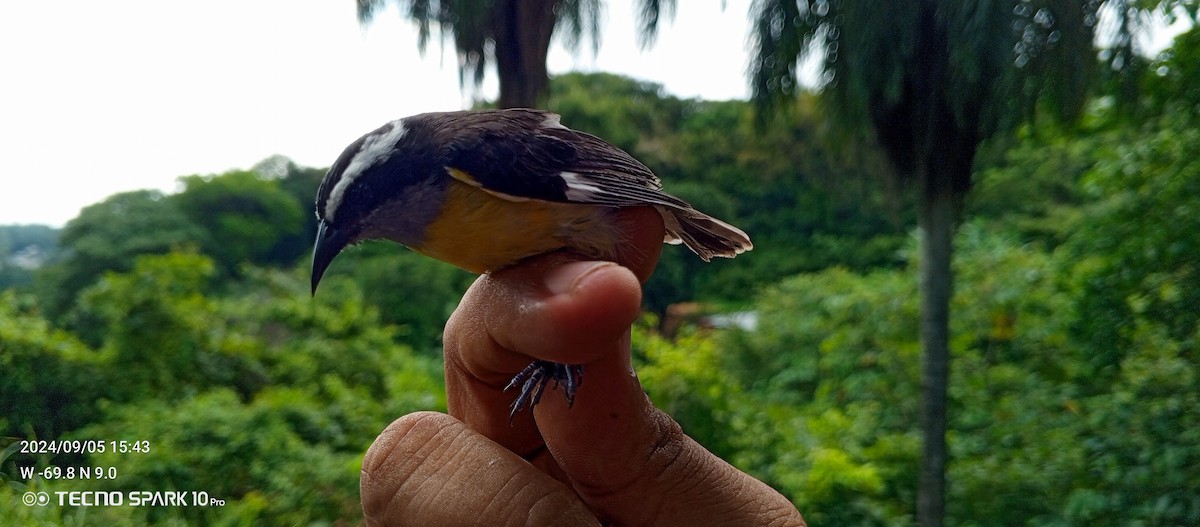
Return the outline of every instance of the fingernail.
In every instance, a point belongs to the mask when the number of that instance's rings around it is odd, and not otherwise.
[[[593,261],[579,261],[562,265],[549,272],[545,277],[545,283],[548,290],[554,294],[565,294],[571,291],[589,275],[597,270],[607,267],[617,265],[611,262]]]

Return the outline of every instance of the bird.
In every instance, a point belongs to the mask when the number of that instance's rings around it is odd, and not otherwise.
[[[661,215],[665,228],[664,243],[684,245],[706,262],[715,257],[732,258],[754,247],[743,230],[701,212],[683,200],[664,192],[659,177],[630,154],[596,136],[564,126],[558,114],[538,109],[518,108],[424,113],[393,120],[364,135],[347,146],[326,173],[318,189],[315,206],[318,223],[312,258],[312,295],[333,259],[346,247],[367,240],[391,240],[423,254],[477,274],[499,270],[533,256],[562,249],[605,260],[613,260],[626,238],[615,219],[617,209],[652,205]],[[519,389],[509,416],[537,404],[551,379],[571,405],[584,375],[582,366],[538,360],[516,374],[504,390]]]

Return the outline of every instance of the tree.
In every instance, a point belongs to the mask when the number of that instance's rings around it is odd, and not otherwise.
[[[317,226],[317,218],[314,212],[314,191],[320,184],[327,170],[323,168],[303,167],[299,166],[285,156],[271,156],[256,164],[250,171],[257,173],[259,177],[278,182],[279,189],[290,196],[299,205],[303,226],[285,233],[268,256],[266,261],[290,264],[296,257],[309,257]]]
[[[39,269],[36,277],[42,304],[51,320],[56,322],[76,304],[79,291],[96,282],[107,271],[125,272],[132,269],[137,256],[148,254],[162,254],[174,249],[203,243],[205,232],[193,223],[159,191],[142,190],[116,194],[83,209],[78,216],[67,223],[59,240],[61,250],[55,260]],[[84,341],[91,340],[84,334]]]
[[[1093,365],[1086,376],[1095,381],[1095,390],[1102,391],[1119,372],[1114,366],[1126,358],[1127,350],[1136,349],[1138,341],[1158,332],[1185,356],[1195,353],[1200,345],[1200,271],[1200,217],[1193,212],[1200,204],[1200,163],[1194,154],[1200,146],[1200,134],[1193,120],[1179,113],[1165,117],[1160,128],[1129,144],[1121,144],[1088,174],[1084,187],[1097,201],[1088,206],[1077,230],[1066,246],[1079,266],[1070,274],[1079,287],[1079,315],[1074,327]]]
[[[1189,6],[1190,2],[1027,0],[1016,3],[921,0],[909,2],[838,2],[826,0],[757,0],[752,7],[754,55],[749,71],[754,97],[763,106],[777,105],[793,98],[802,88],[798,78],[801,60],[813,55],[820,59],[822,92],[830,101],[835,121],[852,135],[872,135],[887,156],[897,176],[917,193],[921,241],[919,270],[923,449],[917,499],[917,521],[924,526],[941,526],[944,514],[947,386],[949,375],[949,305],[952,289],[952,234],[971,180],[975,154],[982,142],[1017,123],[1043,112],[1066,122],[1075,118],[1083,106],[1096,62],[1093,41],[1102,5],[1115,11],[1118,21],[1117,52],[1107,54],[1109,66],[1119,73],[1138,64],[1123,52],[1138,24],[1125,23],[1153,10],[1172,12],[1177,5]]]
[[[121,273],[108,272],[80,293],[71,313],[76,320],[88,321],[89,338],[101,341],[98,348],[110,379],[102,383],[105,398],[116,401],[134,400],[150,392],[161,398],[169,399],[215,383],[214,379],[236,376],[238,369],[234,362],[214,351],[212,335],[213,320],[211,302],[204,294],[215,273],[212,259],[195,253],[170,252],[165,254],[146,254],[133,259],[131,271]]]
[[[0,289],[4,289],[29,285],[33,280],[33,271],[52,258],[57,250],[58,229],[43,225],[9,225],[0,227]]]
[[[756,126],[754,107],[747,101],[711,101],[678,98],[665,93],[663,86],[608,73],[569,73],[553,77],[547,106],[573,128],[603,137],[641,160],[663,179],[666,190],[705,211],[749,231],[756,244],[752,257],[704,263],[685,251],[665,250],[655,273],[644,289],[644,306],[662,315],[669,304],[684,301],[719,302],[724,305],[749,301],[760,284],[771,283],[797,273],[814,271],[836,264],[854,269],[901,264],[896,252],[908,237],[895,217],[899,214],[911,215],[910,207],[889,199],[881,189],[871,185],[835,185],[835,179],[885,162],[868,150],[852,156],[830,150],[821,137],[815,97]]]
[[[215,176],[188,176],[180,178],[185,190],[169,198],[194,224],[202,227],[208,234],[203,243],[204,252],[214,258],[226,272],[234,272],[241,263],[257,263],[290,264],[301,254],[302,249],[298,247],[283,254],[276,248],[300,232],[306,215],[294,198],[282,189],[278,181],[266,179],[253,171],[233,171]],[[278,259],[271,261],[272,255]]]
[[[582,40],[589,39],[594,50],[599,44],[599,29],[603,0],[489,0],[479,1],[431,0],[393,0],[418,27],[418,47],[424,53],[430,39],[432,27],[436,25],[441,41],[452,35],[459,62],[460,83],[479,85],[488,66],[495,64],[500,84],[499,107],[539,107],[544,104],[549,87],[546,59],[555,32],[561,27],[566,31],[559,37],[572,51],[577,50]],[[640,19],[640,38],[643,45],[653,42],[661,16],[673,14],[676,0],[638,0]],[[367,24],[389,0],[357,0],[359,20]]]
[[[1153,116],[1178,113],[1194,116],[1200,113],[1200,29],[1194,28],[1176,37],[1171,48],[1163,51],[1147,73],[1145,81],[1141,85],[1142,94],[1147,103],[1149,116]]]
[[[11,292],[0,293],[0,364],[4,364],[4,372],[0,377],[0,433],[7,437],[22,436],[41,439],[57,439],[65,432],[94,418],[96,389],[93,380],[97,366],[93,351],[66,332],[51,327],[45,320],[20,305],[24,302]]]

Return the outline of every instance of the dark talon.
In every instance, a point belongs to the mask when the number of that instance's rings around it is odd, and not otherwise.
[[[504,392],[520,385],[520,391],[513,403],[510,413],[510,422],[516,413],[527,407],[531,409],[540,401],[546,387],[550,380],[554,380],[556,390],[559,385],[563,386],[565,397],[569,407],[573,405],[575,393],[582,382],[583,365],[569,365],[539,360],[533,362],[516,375],[505,387]]]

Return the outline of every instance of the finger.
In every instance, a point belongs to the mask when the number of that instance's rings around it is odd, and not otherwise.
[[[621,268],[605,262],[581,261],[571,253],[553,253],[534,258],[515,266],[481,276],[464,297],[462,314],[456,324],[467,318],[477,326],[482,321],[488,336],[503,348],[535,358],[564,363],[588,354],[577,349],[580,343],[601,342],[606,351],[632,322],[640,308],[640,283],[651,276],[660,254],[664,229],[661,217],[654,208],[640,207],[621,211],[616,221],[630,237],[628,243],[620,245],[615,259]],[[636,281],[627,279],[630,272]]]
[[[506,449],[478,434],[450,416],[432,412],[420,412],[397,419],[376,440],[364,458],[360,481],[363,509],[368,525],[473,525],[486,518],[487,525],[598,525],[596,520],[570,489],[530,465]]]
[[[684,435],[672,419],[653,408],[642,391],[629,364],[629,327],[637,313],[623,309],[640,301],[639,281],[647,278],[656,263],[662,237],[661,218],[637,210],[628,216],[632,225],[649,225],[619,258],[629,269],[594,263],[564,264],[570,259],[562,254],[548,255],[481,278],[470,290],[446,329],[447,385],[451,414],[462,417],[465,423],[559,477],[572,483],[576,491],[607,518],[622,524],[682,523],[803,525],[794,507],[781,495],[715,457]],[[535,407],[536,427],[528,414],[518,415],[515,426],[508,426],[507,409],[512,397],[500,395],[497,389],[532,357],[571,363],[586,363],[585,382],[571,410],[560,397],[546,397]]]
[[[805,525],[795,506],[778,492],[726,463],[684,434],[673,418],[654,407],[642,390],[625,356],[607,357],[588,365],[586,382],[604,387],[602,398],[581,393],[572,408],[556,398],[534,407],[537,424],[555,467],[603,522],[626,525]]]
[[[510,426],[508,410],[516,394],[501,392],[513,375],[535,358],[563,363],[586,364],[599,356],[613,353],[640,310],[641,294],[639,283],[652,273],[662,247],[663,227],[661,216],[651,207],[622,210],[616,221],[629,238],[615,257],[624,267],[604,262],[574,262],[575,256],[560,252],[533,258],[513,267],[481,276],[471,287],[447,324],[444,341],[449,412],[498,442],[522,454],[542,445],[529,413],[519,414]]]
[[[585,385],[580,388],[580,395],[587,393],[592,385],[588,364],[603,356],[628,354],[619,347],[640,309],[640,287],[632,271],[608,262],[566,262],[566,255],[550,255],[479,280],[469,291],[447,325],[444,347],[446,362],[447,401],[449,413],[499,443],[521,454],[540,447],[542,441],[528,412],[519,413],[510,424],[509,410],[515,394],[502,391],[513,375],[535,358],[569,364],[585,364]],[[542,404],[559,398],[550,394],[542,398]]]

